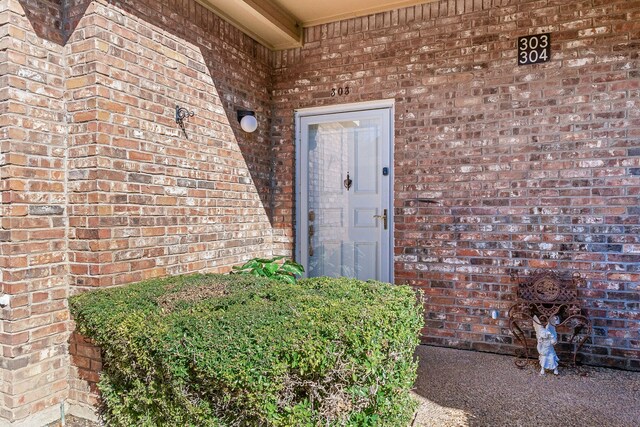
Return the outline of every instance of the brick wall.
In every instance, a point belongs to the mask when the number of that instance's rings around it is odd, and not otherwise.
[[[395,98],[395,280],[425,290],[427,314],[424,343],[500,352],[514,350],[505,315],[515,292],[509,273],[544,268],[578,272],[588,279],[581,294],[595,323],[592,341],[584,350],[586,362],[640,370],[640,113],[640,2],[624,0],[591,1],[525,0],[444,1],[307,28],[304,48],[274,53],[274,153],[276,157],[274,217],[284,224],[293,224],[294,141],[293,109],[387,98]],[[552,60],[545,64],[517,67],[516,37],[544,32],[552,32]],[[349,96],[330,98],[331,87],[350,85]],[[500,319],[492,320],[487,314],[491,308],[501,309]],[[439,205],[419,203],[418,198],[434,199]]]
[[[0,188],[2,195],[0,233],[0,293],[10,295],[10,305],[0,311],[0,419],[16,420],[55,405],[66,398],[68,369],[66,347],[68,274],[66,252],[65,163],[65,135],[63,91],[63,47],[40,37],[43,33],[52,40],[59,40],[59,10],[54,2],[20,2],[13,0],[5,0],[0,2]]]
[[[69,342],[69,351],[71,368],[69,397],[69,401],[77,405],[83,406],[87,408],[97,408],[99,404],[99,392],[97,386],[99,379],[99,374],[102,368],[102,358],[100,348],[96,346],[89,340],[76,332],[72,332]],[[77,414],[85,418],[91,417],[91,412],[87,411],[85,414]],[[74,408],[76,412],[79,409]]]
[[[220,272],[251,257],[272,255],[270,212],[270,52],[201,6],[191,2],[117,2],[77,0],[64,2],[0,0],[0,56],[2,174],[1,291],[11,295],[11,307],[2,310],[0,337],[3,355],[0,365],[0,419],[18,422],[47,408],[60,414],[56,404],[68,398],[71,403],[95,404],[96,363],[85,358],[100,351],[75,334],[69,342],[69,320],[66,299],[68,294],[92,287],[119,285],[152,277],[201,271]],[[235,112],[240,107],[256,111],[260,129],[251,135],[240,131]],[[175,104],[195,111],[182,130],[175,122]],[[69,351],[74,362],[69,379]]]

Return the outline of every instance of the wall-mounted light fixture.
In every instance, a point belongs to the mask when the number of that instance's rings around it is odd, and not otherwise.
[[[255,116],[255,112],[247,110],[238,110],[237,114],[237,118],[243,131],[250,133],[254,132],[258,126],[257,120]]]
[[[6,307],[10,305],[10,299],[11,301],[10,295],[6,294],[2,294],[0,297],[0,308],[2,308]]]

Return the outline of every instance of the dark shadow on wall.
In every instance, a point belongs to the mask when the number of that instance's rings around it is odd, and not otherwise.
[[[171,34],[188,44],[198,47],[214,85],[234,136],[270,222],[273,227],[272,199],[271,90],[270,51],[195,1],[121,1],[107,0],[110,6]],[[34,31],[39,37],[64,46],[68,42],[91,4],[92,0],[19,0]],[[241,131],[236,115],[239,109],[255,111],[259,130],[251,134]],[[184,132],[180,131],[181,138],[189,138],[190,128],[193,133],[194,120],[186,119]],[[257,64],[263,68],[262,80],[247,81],[245,75],[259,72]],[[166,98],[164,107],[174,110],[179,100]],[[188,65],[201,69],[201,63],[194,61]],[[183,106],[191,110],[188,105]]]
[[[63,35],[63,6],[60,0],[18,0],[23,8],[27,18],[31,23],[34,31],[38,37],[54,42],[63,46],[66,41]]]
[[[78,23],[80,19],[84,14],[91,1],[87,0],[18,0],[23,8],[27,17],[31,23],[35,33],[40,37],[60,45],[65,45]]]

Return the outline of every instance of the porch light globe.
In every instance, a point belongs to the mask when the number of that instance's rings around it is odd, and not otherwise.
[[[250,133],[254,132],[257,128],[258,127],[258,123],[256,117],[252,115],[247,115],[241,118],[240,125],[243,131]]]

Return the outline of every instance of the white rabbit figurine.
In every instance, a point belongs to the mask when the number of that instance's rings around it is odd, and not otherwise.
[[[536,331],[537,341],[537,348],[539,355],[539,360],[541,368],[540,375],[544,375],[546,369],[553,370],[554,375],[558,375],[558,358],[555,351],[554,346],[557,342],[557,335],[554,323],[557,319],[553,316],[544,328],[536,315],[533,318],[533,324]]]

